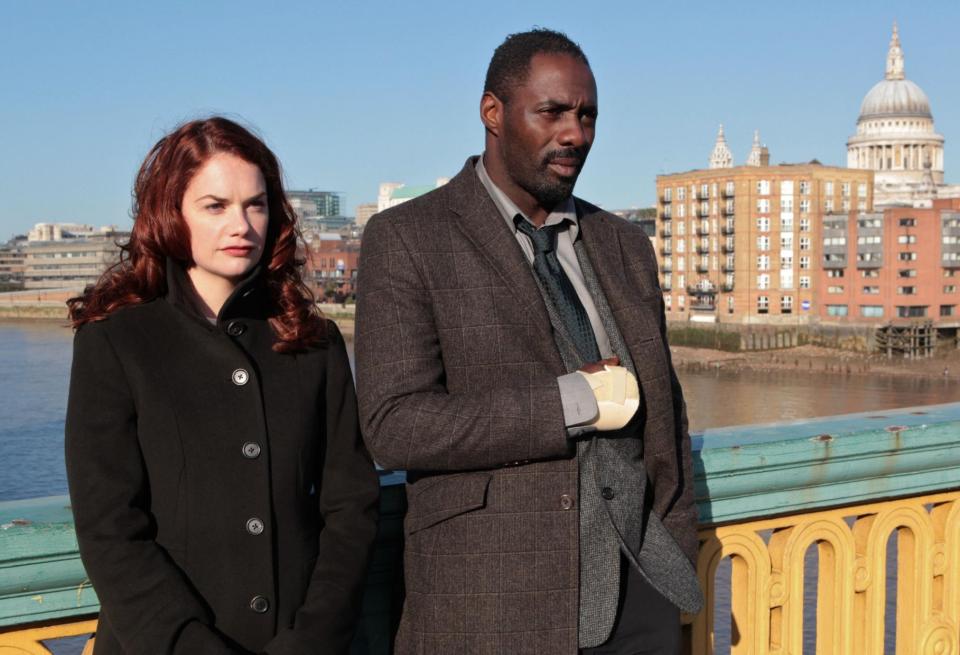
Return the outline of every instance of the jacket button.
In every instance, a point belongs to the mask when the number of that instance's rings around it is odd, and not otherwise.
[[[263,596],[257,595],[252,598],[249,605],[251,610],[260,614],[266,613],[269,609],[269,600]]]
[[[253,535],[257,535],[261,534],[264,530],[264,525],[263,521],[258,518],[254,517],[249,519],[246,523],[246,529],[249,534]]]
[[[614,499],[615,494],[612,488],[608,487],[603,487],[601,491],[601,495],[603,499],[608,500],[608,501]]]
[[[254,442],[246,442],[242,448],[242,452],[245,457],[249,459],[256,459],[261,453],[261,447],[258,443]]]
[[[573,507],[574,503],[573,499],[569,494],[564,494],[560,496],[560,505],[562,510],[569,510]]]
[[[246,326],[242,323],[238,321],[231,321],[228,325],[226,330],[229,336],[237,337],[243,334],[246,330]]]
[[[239,368],[232,372],[232,380],[234,384],[238,386],[242,386],[246,384],[249,380],[249,373],[245,369]]]

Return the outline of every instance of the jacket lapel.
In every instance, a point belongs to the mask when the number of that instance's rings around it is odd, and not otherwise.
[[[533,272],[516,240],[475,172],[477,157],[470,157],[462,170],[451,182],[450,208],[459,218],[457,223],[465,235],[503,281],[505,287],[512,293],[528,320],[532,334],[532,347],[540,359],[560,375],[564,369],[551,331],[552,327],[543,298],[533,276]]]

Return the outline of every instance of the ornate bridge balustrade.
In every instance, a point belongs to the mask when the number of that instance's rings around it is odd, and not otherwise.
[[[701,525],[698,569],[708,608],[692,620],[691,643],[695,655],[729,652],[735,655],[880,655],[960,655],[960,403],[783,423],[708,430],[694,439],[695,481]],[[90,653],[98,602],[80,563],[66,496],[0,503],[0,655],[50,654],[46,644],[58,653]],[[401,474],[384,474],[379,541],[369,576],[363,616],[352,653],[386,654],[400,607],[401,522],[405,508]]]

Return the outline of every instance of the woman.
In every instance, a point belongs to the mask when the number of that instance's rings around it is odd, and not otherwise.
[[[352,379],[344,343],[335,325],[319,316],[298,271],[296,218],[285,198],[278,160],[260,140],[232,121],[217,117],[185,124],[156,143],[141,168],[135,184],[134,227],[120,263],[68,305],[76,333],[66,428],[67,470],[81,556],[101,603],[95,654],[346,653],[359,608],[365,570],[376,531],[377,475],[360,438]]]

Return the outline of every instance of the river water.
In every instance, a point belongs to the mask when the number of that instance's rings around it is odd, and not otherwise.
[[[55,322],[0,322],[0,501],[67,493],[63,454],[63,427],[71,356],[72,332]],[[960,384],[954,381],[872,376],[846,376],[799,372],[720,372],[679,372],[689,409],[691,431],[701,431],[705,428],[803,418],[949,402],[960,400]],[[716,653],[727,652],[730,644],[729,615],[729,562],[723,563],[718,574]],[[79,640],[66,640],[58,653],[79,653]],[[888,559],[888,584],[895,578],[895,548]],[[806,588],[806,611],[814,611],[813,587]],[[815,559],[807,562],[808,578],[816,568]],[[887,632],[891,633],[893,612],[888,610]],[[806,651],[812,642],[812,635],[805,639]],[[811,625],[811,616],[804,623]]]

